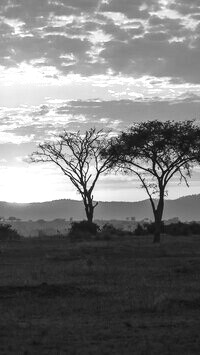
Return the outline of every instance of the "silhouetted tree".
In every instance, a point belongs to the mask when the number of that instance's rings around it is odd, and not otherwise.
[[[200,155],[200,128],[194,122],[189,120],[180,122],[168,121],[163,122],[155,120],[135,124],[127,131],[122,133],[117,137],[110,140],[109,148],[102,150],[102,156],[104,159],[109,157],[113,159],[113,166],[123,169],[126,173],[133,173],[137,175],[143,187],[146,191],[150,200],[154,216],[155,222],[154,242],[159,242],[161,229],[162,219],[164,207],[164,199],[167,194],[166,186],[175,174],[179,174],[180,180],[184,180],[188,187],[187,178],[191,176],[191,170],[194,163],[199,161]],[[158,198],[156,201],[154,196]]]
[[[82,135],[80,132],[75,133],[64,131],[64,133],[58,136],[56,141],[48,142],[39,145],[38,150],[31,155],[31,162],[52,162],[61,169],[65,176],[67,176],[80,194],[84,204],[86,215],[89,222],[93,221],[94,210],[98,203],[93,201],[93,191],[100,175],[110,168],[110,156],[102,160],[100,157],[100,153],[102,149],[107,147],[108,137],[102,130],[97,131],[95,128],[91,128]]]

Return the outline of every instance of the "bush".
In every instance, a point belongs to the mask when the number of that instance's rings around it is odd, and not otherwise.
[[[146,224],[147,234],[153,234],[155,231],[155,223],[154,222]],[[165,226],[163,220],[161,223],[161,233],[166,233],[165,230]]]
[[[200,235],[200,223],[195,222],[191,222],[189,225],[190,229],[192,233],[192,234],[196,235]]]
[[[114,236],[123,236],[131,233],[129,232],[131,231],[125,231],[119,228],[114,227],[112,224],[108,223],[107,223],[105,224],[104,224],[99,235],[101,239],[109,239]]]
[[[148,233],[147,229],[143,226],[142,226],[139,224],[138,224],[134,232],[134,235],[139,236],[143,236],[147,234],[148,234]]]
[[[138,236],[142,236],[152,234],[154,234],[155,230],[155,223],[151,222],[153,223],[146,223],[142,225],[141,225],[138,223],[137,227],[134,232],[134,235]],[[165,227],[163,221],[161,224],[161,233],[165,233]]]
[[[104,224],[101,230],[102,233],[108,233],[113,235],[114,234],[119,234],[119,229],[115,228],[112,224],[108,223]]]
[[[16,230],[12,229],[12,226],[8,224],[0,224],[0,239],[1,241],[12,240],[19,240],[21,237]]]
[[[96,236],[99,230],[99,226],[95,223],[84,220],[83,221],[77,222],[72,222],[71,225],[68,236],[71,237],[80,238],[82,239],[86,237]]]
[[[180,222],[176,223],[172,223],[168,225],[165,226],[165,233],[170,234],[168,235],[178,236],[180,235],[187,236],[191,234],[193,234],[192,231],[192,229],[189,224]]]

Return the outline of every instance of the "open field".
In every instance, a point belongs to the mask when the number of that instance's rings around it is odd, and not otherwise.
[[[64,239],[27,239],[17,242],[1,243],[0,270],[0,354],[25,354],[92,354],[154,354],[164,355],[169,354],[200,354],[200,237],[174,237],[164,236],[160,246],[152,245],[152,237],[128,237],[119,237],[106,241],[90,241],[72,243]]]

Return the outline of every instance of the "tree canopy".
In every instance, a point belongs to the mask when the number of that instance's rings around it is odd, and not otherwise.
[[[155,120],[135,124],[126,131],[121,133],[118,137],[110,140],[109,147],[102,150],[102,157],[106,158],[110,157],[114,166],[122,169],[127,173],[133,173],[137,175],[143,187],[146,191],[149,197],[155,219],[155,242],[160,240],[160,228],[164,206],[164,198],[167,193],[166,189],[167,185],[174,175],[179,175],[180,180],[184,180],[188,186],[188,179],[191,175],[192,168],[194,163],[199,163],[200,159],[200,127],[191,120],[178,122],[170,121],[161,121]],[[156,203],[154,196],[158,198]]]
[[[93,201],[93,191],[100,175],[110,168],[110,157],[103,159],[101,159],[101,154],[102,149],[106,149],[108,140],[107,135],[100,130],[98,132],[95,128],[91,128],[83,134],[79,132],[74,133],[65,131],[57,137],[55,141],[39,144],[38,150],[31,155],[31,162],[49,162],[53,163],[60,168],[64,175],[67,176],[80,194],[84,203],[86,215],[89,222],[92,222],[94,209],[98,203]]]

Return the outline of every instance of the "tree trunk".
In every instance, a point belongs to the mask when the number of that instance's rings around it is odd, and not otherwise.
[[[155,223],[154,238],[153,243],[160,243],[161,228],[162,220],[160,218],[156,217],[155,219]]]
[[[159,202],[158,203],[157,208],[154,213],[155,221],[155,225],[154,238],[153,242],[156,243],[160,243],[161,230],[162,224],[162,219],[164,207],[164,191],[161,191],[160,194]]]
[[[92,223],[93,221],[94,209],[93,202],[91,197],[87,197],[83,199],[84,204],[85,208],[86,215],[87,219],[88,222]]]
[[[92,223],[93,221],[93,211],[94,213],[93,208],[90,208],[89,206],[87,214],[87,218],[88,222]]]

